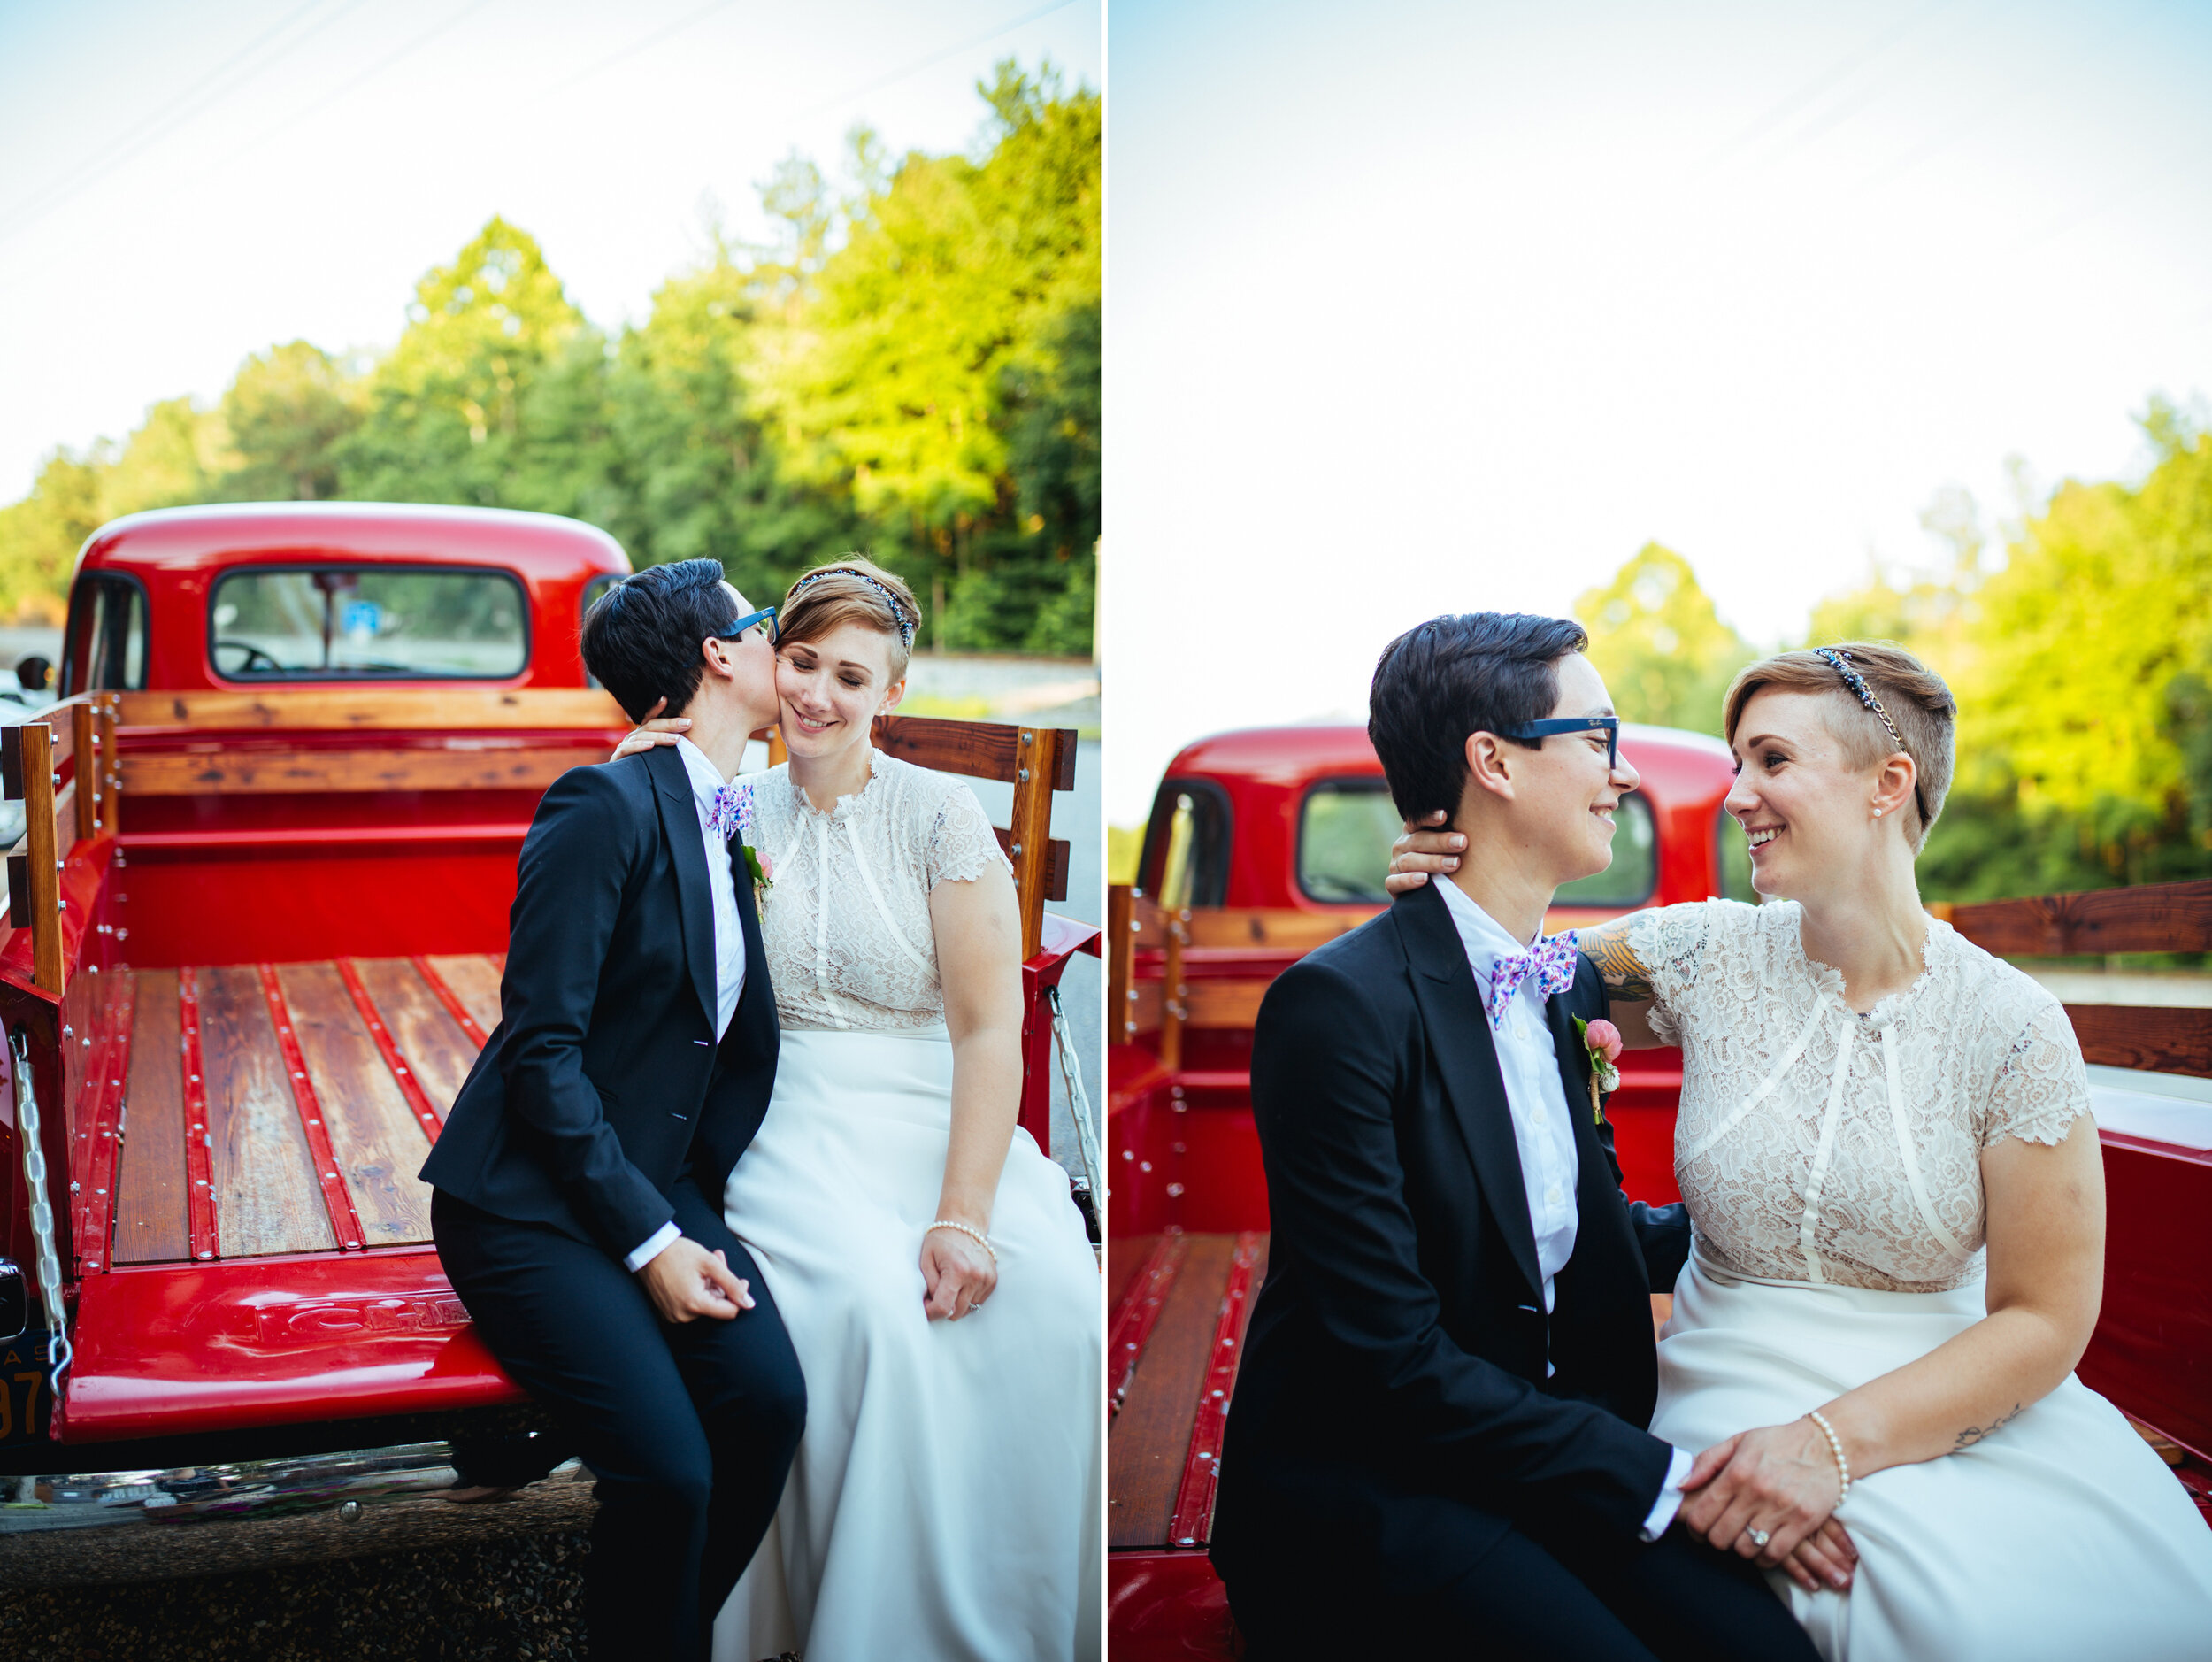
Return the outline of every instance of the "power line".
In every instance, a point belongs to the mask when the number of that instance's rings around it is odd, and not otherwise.
[[[81,173],[106,161],[117,150],[136,139],[150,127],[159,123],[306,13],[319,8],[326,0],[306,0],[276,24],[162,106],[142,118],[136,125],[111,137],[103,149],[77,161],[73,166],[6,211],[11,217],[34,207],[54,189],[66,189]]]
[[[2007,88],[1982,102],[1961,121],[1919,145],[1860,182],[1863,192],[1896,181],[1970,134],[2001,108],[2026,104],[2050,85],[2078,76],[2083,70],[2144,27],[2158,13],[2167,9],[2171,0],[2155,0],[2144,11],[2108,32],[2089,50],[2071,58],[2026,88]]]
[[[733,4],[735,0],[712,0],[710,4],[674,23],[641,39],[631,46],[588,67],[546,96],[554,96],[571,90],[599,74],[687,29],[696,23]]]
[[[1065,8],[1075,0],[1055,0],[1051,3],[986,32],[949,46],[857,89],[830,99],[798,113],[793,119],[803,120],[872,94],[958,54],[987,43],[1016,28]]]
[[[474,0],[381,59],[332,93],[321,96],[237,149],[214,165],[218,172],[311,116],[324,112],[378,75],[448,32],[489,4],[491,0]]]
[[[99,151],[32,195],[0,224],[0,244],[5,243],[77,194],[90,189],[156,142],[195,119],[270,69],[365,2],[349,0],[258,65],[232,77],[219,88],[214,84],[326,0],[309,0],[213,71]]]
[[[1717,165],[1786,123],[1934,15],[1952,4],[1952,0],[1932,0],[1887,29],[1880,32],[1809,81],[1785,97],[1695,165],[1694,171],[1701,173]],[[1820,131],[1834,124],[1832,119],[1816,130]]]

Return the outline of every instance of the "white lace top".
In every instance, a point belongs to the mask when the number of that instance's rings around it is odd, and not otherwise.
[[[869,784],[826,812],[814,809],[783,765],[753,777],[754,846],[767,855],[772,882],[760,899],[760,922],[780,1024],[787,1029],[920,1030],[943,1021],[943,999],[929,907],[929,894],[941,881],[976,881],[994,867],[1011,873],[987,815],[967,785],[954,778],[873,750]]]
[[[1627,937],[1655,989],[1651,1027],[1686,1053],[1674,1167],[1702,1253],[1720,1267],[1757,1277],[1904,1291],[1939,1291],[1969,1283],[1984,1273],[1985,1208],[1979,1152],[2006,1136],[2055,1144],[2090,1105],[2079,1046],[2060,1002],[2024,974],[1932,919],[1920,977],[1863,1015],[1847,1006],[1841,973],[1805,957],[1796,903],[1755,906],[1718,900],[1650,910],[1632,919]]]

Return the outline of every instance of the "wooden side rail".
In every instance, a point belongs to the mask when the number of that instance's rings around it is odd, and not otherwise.
[[[526,789],[541,792],[569,768],[605,761],[611,746],[603,736],[587,743],[535,744],[520,738],[504,741],[427,737],[417,744],[379,748],[260,749],[241,745],[127,753],[121,762],[122,784],[133,795],[153,796],[311,792],[421,791],[474,789]]]
[[[1985,950],[2001,956],[2059,956],[2212,951],[2212,881],[2144,886],[1982,903],[1932,904],[1929,909]]]
[[[603,760],[608,737],[631,725],[611,696],[595,689],[384,685],[108,695],[134,742],[119,771],[121,788],[143,796],[506,789],[542,791],[567,769]],[[1069,842],[1050,837],[1051,795],[1075,786],[1076,731],[890,715],[877,724],[874,742],[887,753],[939,770],[1011,783],[1014,789],[1011,826],[997,830],[1022,898],[1024,958],[1034,956],[1041,942],[1043,903],[1067,898]],[[334,743],[287,745],[242,735],[315,734],[391,734],[389,744]],[[785,759],[771,729],[772,761]]]
[[[1000,832],[1001,843],[1012,864],[1022,914],[1022,954],[1025,961],[1037,954],[1042,940],[1043,902],[1066,899],[1069,843],[1050,836],[1052,794],[1074,789],[1077,730],[890,715],[878,719],[872,736],[877,748],[917,765],[958,774],[1009,782],[1014,785],[1010,827]]]
[[[116,716],[112,694],[82,694],[20,724],[0,729],[0,785],[8,799],[25,803],[25,833],[7,856],[10,924],[31,929],[35,984],[58,996],[66,979],[61,916],[64,906],[60,880],[71,851],[79,843],[113,829],[117,822],[119,783],[116,768]]]
[[[118,695],[119,722],[137,734],[182,734],[210,731],[601,729],[627,729],[631,725],[611,696],[593,689],[499,689],[463,684],[394,685],[386,683],[339,688],[274,686],[257,691],[127,692]]]
[[[2132,952],[2200,952],[2212,950],[2212,881],[2128,888],[1982,903],[1931,905],[1929,910],[1990,952],[2010,957],[2055,957]],[[2101,1004],[2067,1004],[2066,1009],[2087,1063],[2212,1078],[2212,1010]]]
[[[1367,921],[1372,910],[1318,912],[1290,909],[1198,907],[1171,913],[1133,887],[1110,889],[1110,1008],[1117,1012],[1113,1042],[1129,1043],[1143,1033],[1158,1031],[1161,1060],[1170,1067],[1179,1066],[1185,1028],[1250,1028],[1267,988],[1286,963]],[[1143,972],[1136,954],[1159,952],[1157,981]]]

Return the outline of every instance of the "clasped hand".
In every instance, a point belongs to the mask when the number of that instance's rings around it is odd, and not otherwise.
[[[1857,1562],[1856,1549],[1833,1514],[1841,1486],[1832,1455],[1824,1435],[1808,1419],[1740,1433],[1700,1453],[1684,1486],[1685,1499],[1678,1517],[1683,1526],[1720,1550],[1733,1551],[1767,1568],[1782,1568],[1809,1591],[1847,1589]],[[1749,1534],[1755,1527],[1767,1535],[1763,1547]]]
[[[919,1265],[925,1279],[926,1319],[960,1319],[982,1305],[997,1283],[996,1266],[985,1248],[961,1232],[939,1228],[925,1234]]]
[[[703,1316],[726,1320],[754,1306],[748,1282],[730,1271],[724,1250],[709,1251],[695,1240],[680,1236],[645,1264],[638,1273],[649,1299],[663,1320],[679,1325]]]

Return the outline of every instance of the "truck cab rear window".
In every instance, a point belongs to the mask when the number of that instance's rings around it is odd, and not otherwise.
[[[504,680],[521,673],[530,662],[526,604],[519,583],[507,573],[382,568],[251,569],[227,573],[216,581],[210,608],[210,656],[219,675],[236,681],[399,678]]]
[[[1403,826],[1381,779],[1324,781],[1308,792],[1302,809],[1298,855],[1298,881],[1307,898],[1324,903],[1386,904],[1390,898],[1385,887],[1393,844]],[[1657,861],[1653,818],[1640,796],[1624,796],[1617,811],[1613,862],[1606,871],[1565,885],[1556,892],[1556,905],[1632,906],[1649,898],[1655,887]]]

